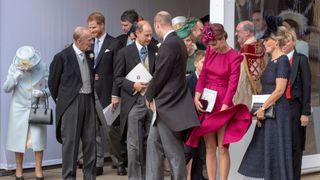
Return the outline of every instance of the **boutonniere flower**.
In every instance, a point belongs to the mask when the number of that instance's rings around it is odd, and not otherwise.
[[[157,47],[160,47],[161,45],[161,43],[159,43],[158,42]]]
[[[156,56],[159,54],[156,52],[155,55]]]
[[[106,48],[105,53],[110,52],[110,51],[111,50],[107,49]]]
[[[92,53],[89,53],[89,58],[92,59],[94,58],[94,53],[90,52]]]

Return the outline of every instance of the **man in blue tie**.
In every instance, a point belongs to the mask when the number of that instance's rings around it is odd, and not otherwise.
[[[155,63],[157,48],[156,43],[152,43],[151,39],[152,37],[152,29],[150,23],[146,21],[141,21],[137,23],[135,32],[136,36],[136,41],[120,50],[114,65],[115,69],[115,81],[119,88],[121,88],[121,101],[120,124],[122,137],[126,135],[127,139],[128,163],[128,180],[144,180],[145,178],[146,139],[148,134],[152,113],[146,108],[144,93],[147,87],[147,83],[143,82],[133,82],[125,78],[127,74],[140,63],[149,71],[152,76],[155,68]]]

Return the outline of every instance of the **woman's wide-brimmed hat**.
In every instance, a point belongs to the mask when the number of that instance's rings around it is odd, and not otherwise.
[[[31,46],[21,46],[16,52],[16,54],[13,60],[13,62],[16,66],[17,68],[21,69],[26,70],[30,69],[39,63],[41,59],[40,53]]]

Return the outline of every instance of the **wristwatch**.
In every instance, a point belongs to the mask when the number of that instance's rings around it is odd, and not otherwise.
[[[265,109],[262,105],[260,108],[264,111],[266,110],[266,107]]]

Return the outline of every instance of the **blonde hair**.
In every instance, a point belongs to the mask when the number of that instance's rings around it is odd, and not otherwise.
[[[290,40],[294,40],[292,39],[293,37],[293,33],[289,31],[286,27],[282,26],[279,26],[277,32],[275,33],[271,33],[270,38],[274,39],[274,40],[278,41],[279,45],[280,49],[281,48],[287,44]],[[295,38],[296,40],[296,35]]]

